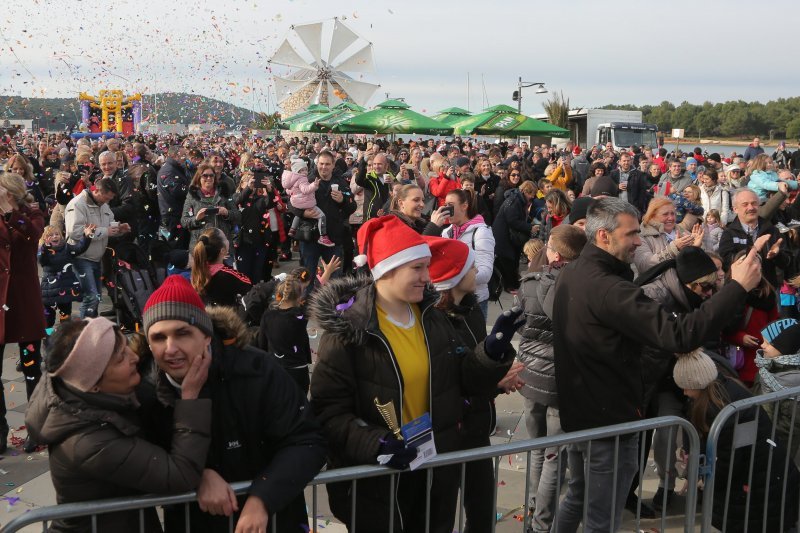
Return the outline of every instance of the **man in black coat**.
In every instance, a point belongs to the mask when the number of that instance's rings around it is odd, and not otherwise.
[[[246,327],[232,308],[218,307],[206,311],[200,298],[186,279],[179,275],[172,275],[151,296],[144,307],[143,324],[149,345],[159,369],[155,402],[142,402],[148,433],[166,449],[170,447],[172,416],[175,400],[180,397],[181,382],[203,353],[210,355],[212,360],[207,381],[200,397],[212,399],[212,439],[198,492],[198,505],[189,506],[188,516],[193,531],[228,531],[228,517],[232,516],[237,531],[271,531],[275,521],[279,533],[298,533],[309,530],[303,490],[324,465],[326,451],[325,440],[303,393],[273,357],[249,345]],[[165,532],[187,531],[185,506],[165,509]],[[246,496],[236,496],[229,483],[253,480]]]
[[[162,238],[168,241],[173,248],[187,248],[189,240],[189,232],[184,228],[180,227],[180,221],[184,204],[190,183],[190,178],[180,160],[181,146],[175,145],[168,148],[166,160],[160,169],[157,176],[157,192],[159,211],[161,218],[160,234]]]
[[[585,229],[589,240],[578,259],[563,268],[555,287],[553,320],[555,373],[562,429],[569,432],[644,419],[644,391],[641,347],[648,346],[672,353],[687,353],[718,334],[729,319],[731,311],[743,306],[747,292],[759,284],[761,269],[755,250],[731,267],[732,281],[694,311],[684,314],[669,313],[658,303],[647,297],[640,287],[632,283],[633,275],[630,265],[637,247],[641,245],[637,210],[618,197],[595,200],[588,209]],[[638,437],[638,433],[609,440],[593,440],[589,451],[587,442],[570,445],[568,461],[572,477],[559,514],[559,531],[575,531],[583,516],[584,491],[587,495],[589,510],[585,529],[596,531],[617,530],[630,485],[638,468]]]
[[[774,287],[781,287],[777,269],[784,269],[788,267],[791,261],[791,256],[785,246],[778,230],[771,222],[758,216],[759,204],[759,199],[755,192],[750,189],[739,189],[732,198],[732,208],[738,217],[725,227],[721,237],[718,251],[726,268],[733,262],[735,256],[741,251],[746,250],[753,246],[758,238],[765,235],[769,236],[762,259],[764,259],[762,266],[764,278]]]
[[[335,243],[335,247],[326,247],[316,242],[301,242],[301,250],[304,266],[315,273],[321,257],[326,262],[330,261],[333,256],[342,257],[344,240],[351,238],[349,228],[349,216],[356,211],[356,204],[347,181],[333,172],[335,157],[331,152],[324,150],[317,157],[316,166],[309,176],[310,182],[319,177],[320,181],[319,187],[315,193],[317,205],[327,217],[328,237]],[[339,271],[333,276],[338,277]]]

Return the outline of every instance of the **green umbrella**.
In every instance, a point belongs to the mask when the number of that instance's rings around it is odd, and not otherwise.
[[[450,126],[460,121],[465,120],[465,118],[471,116],[471,113],[467,110],[456,107],[440,110],[438,114],[430,117],[437,121]]]
[[[332,126],[330,123],[337,123],[355,116],[366,110],[362,107],[350,102],[343,102],[333,108],[329,113],[319,114],[311,114],[294,121],[289,126],[290,131],[323,133],[330,130]]]
[[[329,108],[320,104],[312,104],[305,110],[281,121],[277,126],[281,129],[289,129],[293,123],[311,116],[326,114],[330,112]]]
[[[480,113],[451,124],[453,126],[455,135],[472,135],[533,136],[570,137],[570,131],[519,113],[512,107],[505,105],[497,105],[489,108]]]
[[[384,133],[403,134],[450,135],[454,129],[450,127],[411,110],[409,105],[402,101],[389,99],[379,104],[374,109],[340,122],[333,126],[333,131],[341,133],[359,133],[380,134]]]

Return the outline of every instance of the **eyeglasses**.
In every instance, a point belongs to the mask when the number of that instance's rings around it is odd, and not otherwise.
[[[201,175],[201,178],[214,178],[216,177],[215,174],[211,173],[207,174],[208,173],[205,173]]]
[[[521,175],[518,173],[512,173],[511,172],[510,177],[518,177]]]

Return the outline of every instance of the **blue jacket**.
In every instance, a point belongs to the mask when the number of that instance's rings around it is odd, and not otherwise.
[[[754,191],[762,202],[767,199],[767,191],[773,192],[778,191],[778,185],[780,181],[776,172],[772,171],[768,171],[754,170],[750,176],[748,187]],[[785,181],[789,188],[797,191],[798,183],[794,181]]]

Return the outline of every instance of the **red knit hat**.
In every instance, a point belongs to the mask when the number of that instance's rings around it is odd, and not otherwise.
[[[151,294],[146,303],[143,310],[143,324],[146,336],[151,325],[157,322],[167,320],[181,320],[198,328],[208,335],[213,335],[213,327],[211,319],[205,310],[205,305],[198,294],[186,278],[180,275],[170,275],[160,287]]]
[[[424,238],[431,250],[431,261],[429,270],[432,283],[438,292],[456,287],[469,271],[475,263],[475,255],[473,250],[465,243],[458,240],[438,237],[426,236]]]
[[[398,218],[392,215],[372,219],[362,225],[357,234],[358,245],[362,255],[355,258],[355,263],[360,266],[368,265],[375,280],[392,270],[407,263],[431,256],[431,251],[423,238]]]

